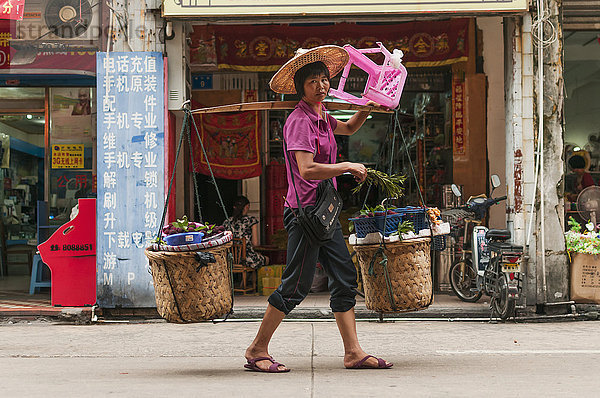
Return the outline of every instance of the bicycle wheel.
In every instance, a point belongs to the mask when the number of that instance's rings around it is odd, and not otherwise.
[[[450,284],[453,291],[462,301],[469,302],[476,302],[482,297],[482,291],[476,290],[476,286],[477,274],[473,268],[472,268],[470,260],[466,259],[464,260],[460,259],[452,264],[449,273]]]
[[[516,302],[515,299],[509,297],[508,280],[507,274],[503,273],[498,277],[496,284],[496,295],[498,296],[493,298],[492,301],[493,310],[497,313],[501,320],[505,320],[515,315]]]

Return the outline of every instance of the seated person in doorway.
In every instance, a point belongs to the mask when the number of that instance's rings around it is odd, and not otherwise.
[[[258,220],[253,216],[248,215],[250,204],[249,200],[244,196],[239,196],[235,201],[233,205],[233,212],[231,217],[224,221],[223,225],[227,230],[232,231],[234,238],[246,238],[246,265],[253,268],[258,268],[269,264],[268,257],[256,252],[253,247],[258,245]]]
[[[575,191],[569,199],[572,201],[576,200],[578,194],[584,189],[590,186],[596,185],[593,178],[587,170],[586,165],[586,161],[583,155],[575,154],[569,158],[568,163],[571,169],[577,176],[575,187]]]

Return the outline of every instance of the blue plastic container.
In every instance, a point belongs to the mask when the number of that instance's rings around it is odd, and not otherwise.
[[[375,211],[374,217],[362,218],[351,218],[350,220],[354,222],[356,234],[358,238],[364,238],[368,233],[379,232],[387,236],[397,231],[399,224],[405,221],[411,221],[414,227],[414,232],[418,235],[420,230],[426,229],[430,228],[428,217],[425,208],[408,206],[408,207],[388,209],[395,211],[397,214],[388,214],[386,218],[384,211]]]
[[[395,209],[398,214],[388,214],[387,217],[384,215],[379,215],[375,217],[375,222],[377,227],[377,231],[385,235],[383,236],[388,236],[398,230],[398,225],[402,220],[404,214]]]
[[[353,222],[356,235],[359,238],[364,238],[368,233],[378,232],[376,222],[374,217],[361,218],[350,218],[349,220]]]
[[[164,239],[168,245],[175,246],[191,244],[201,243],[204,233],[202,232],[187,232],[183,233],[168,235]]]
[[[397,209],[403,213],[402,221],[409,221],[413,223],[414,228],[414,232],[418,235],[420,230],[429,228],[429,224],[427,218],[425,208],[411,207],[405,207],[407,208]]]
[[[424,208],[408,206],[410,207],[389,209],[394,211],[397,214],[388,214],[386,218],[384,211],[377,215],[376,213],[375,221],[378,232],[382,233],[385,237],[397,231],[400,224],[405,221],[409,221],[413,223],[415,233],[418,234],[421,229],[429,228],[426,217],[426,213]]]

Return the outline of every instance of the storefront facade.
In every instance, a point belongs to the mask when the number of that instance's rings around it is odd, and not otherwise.
[[[181,127],[183,101],[190,99],[195,107],[278,99],[266,86],[273,72],[299,48],[328,43],[351,44],[358,48],[370,47],[380,40],[390,49],[403,49],[410,77],[399,109],[416,117],[403,122],[403,132],[412,139],[409,153],[418,175],[407,180],[406,204],[416,204],[417,180],[429,205],[444,206],[443,186],[452,183],[462,185],[465,197],[489,192],[488,175],[499,174],[506,187],[508,204],[491,209],[489,227],[510,228],[518,245],[528,242],[529,215],[537,209],[531,205],[535,183],[534,162],[536,83],[531,14],[526,0],[469,2],[457,0],[411,4],[389,1],[367,6],[328,1],[306,10],[302,2],[274,2],[259,8],[244,0],[222,8],[218,2],[159,0],[147,2],[150,9],[162,9],[162,19],[137,3],[108,11],[103,7],[94,8],[91,18],[99,26],[113,29],[110,43],[102,35],[86,44],[73,38],[55,37],[32,53],[13,45],[20,56],[0,73],[0,111],[3,121],[3,152],[4,204],[6,242],[37,243],[39,224],[31,221],[37,214],[37,199],[46,202],[53,220],[58,224],[78,197],[94,197],[95,187],[96,119],[95,52],[99,50],[124,51],[161,51],[168,57],[167,125],[170,139],[174,141]],[[282,182],[281,131],[285,113],[259,112],[254,119],[196,120],[206,132],[216,125],[241,125],[254,136],[253,142],[230,141],[217,152],[224,159],[246,147],[244,160],[232,165],[225,162],[218,183],[229,202],[238,194],[245,194],[251,201],[251,212],[261,220],[261,243],[281,244],[280,194],[286,190]],[[370,164],[391,164],[393,170],[408,174],[409,164],[400,147],[391,147],[387,143],[389,119],[376,114],[354,138],[339,142],[343,159]],[[559,254],[542,272],[538,233],[531,244],[527,273],[527,304],[567,298],[565,265]],[[192,177],[204,182],[202,158],[195,157],[197,173],[190,173],[191,153],[185,148],[184,162],[178,162],[176,177],[177,200],[173,207],[174,215],[203,216],[207,221],[220,222],[224,216],[208,188],[200,202],[195,204]],[[118,27],[118,15],[132,15],[139,28],[134,38]],[[554,170],[540,185],[551,188],[562,178],[562,170]],[[31,23],[46,24],[44,8],[27,13]],[[445,271],[439,263],[436,269],[436,288],[443,291]],[[360,93],[365,76],[355,75],[352,89]],[[22,252],[10,257],[8,273],[16,272],[15,264]],[[15,36],[15,26],[0,25],[0,31]],[[347,197],[347,204],[362,207],[360,198]],[[62,51],[66,46],[79,46],[79,51]],[[535,214],[535,225],[545,218]],[[554,152],[545,161],[557,161]],[[72,164],[66,164],[66,158],[78,159]],[[546,275],[553,275],[548,283],[543,282]],[[152,306],[146,302],[127,305]],[[560,245],[550,248],[560,254]],[[503,188],[494,195],[505,195]]]
[[[497,173],[506,184],[506,151],[507,139],[505,135],[505,69],[503,20],[520,19],[527,9],[526,2],[487,3],[481,7],[460,2],[420,4],[420,9],[394,2],[385,5],[385,15],[375,4],[368,9],[329,2],[300,16],[297,5],[290,11],[287,3],[258,9],[245,7],[245,2],[237,2],[236,12],[185,1],[179,4],[164,2],[164,16],[176,26],[188,29],[191,40],[189,51],[191,99],[198,106],[214,106],[233,102],[279,100],[268,88],[267,83],[273,72],[291,56],[296,48],[327,44],[351,44],[358,48],[374,47],[377,41],[382,41],[390,51],[395,48],[403,50],[409,75],[400,106],[401,111],[418,117],[402,125],[403,131],[411,140],[411,159],[417,171],[416,179],[412,177],[402,146],[395,147],[393,170],[409,175],[405,204],[418,204],[416,181],[420,185],[429,206],[443,207],[442,188],[452,183],[462,185],[466,197],[489,192],[488,176]],[[283,168],[280,134],[286,113],[263,112],[260,136],[262,167],[261,176],[236,182],[229,191],[250,197],[252,212],[262,221],[262,243],[279,243],[282,226],[278,209],[284,205],[276,199],[286,193],[286,187],[278,184]],[[386,116],[374,115],[356,136],[338,143],[342,158],[374,166],[389,160],[388,121]],[[506,210],[498,205],[491,213],[490,226],[500,228],[506,227]],[[447,290],[447,271],[438,263],[435,276],[437,289]],[[347,197],[348,215],[362,206],[363,198]],[[359,94],[364,86],[364,77],[356,74],[354,90]],[[176,211],[189,214],[191,198]],[[214,214],[220,210],[215,208],[202,214]],[[503,188],[494,195],[505,194]],[[178,193],[184,194],[184,183]],[[450,15],[443,12],[458,11]]]
[[[101,12],[89,13],[82,7],[80,28],[75,29],[69,24],[59,26],[49,4],[33,1],[26,4],[20,15],[6,16],[0,20],[0,135],[2,143],[2,159],[1,170],[3,185],[0,191],[0,203],[2,207],[2,227],[0,231],[2,289],[28,291],[33,257],[37,244],[42,242],[60,225],[67,222],[78,198],[95,198],[96,133],[95,50],[101,41],[97,28]],[[48,270],[43,270],[44,278],[49,276]]]
[[[569,231],[571,218],[582,226],[593,220],[592,212],[582,211],[586,196],[592,200],[598,196],[597,190],[600,174],[600,148],[598,144],[600,116],[595,108],[600,98],[598,87],[598,77],[600,69],[600,10],[597,4],[566,0],[562,4],[561,12],[562,16],[561,27],[562,44],[564,52],[564,84],[565,92],[563,120],[563,155],[562,159],[564,168],[564,229]],[[582,273],[575,260],[583,250],[567,246],[571,250],[570,285],[570,298],[579,301],[590,299],[581,295],[582,288],[597,291],[599,285],[597,273],[591,272]],[[577,166],[577,158],[586,160],[582,166]],[[595,259],[595,248],[586,257]],[[591,269],[597,266],[594,259],[590,264]],[[587,193],[581,194],[585,188]]]
[[[26,1],[22,14],[14,19],[0,19],[0,130],[2,142],[3,211],[1,237],[2,268],[0,290],[27,292],[35,270],[32,261],[38,245],[74,216],[73,209],[79,198],[97,198],[97,164],[107,166],[103,159],[98,160],[98,148],[106,150],[109,143],[105,131],[97,131],[99,110],[105,113],[115,108],[103,98],[97,99],[97,52],[122,51],[154,54],[154,66],[162,68],[163,49],[154,12],[160,5],[159,1],[112,7],[83,0],[72,4],[58,1],[33,1]],[[98,292],[92,291],[90,296],[97,297],[98,303],[109,306],[150,307],[155,306],[151,281],[143,254],[144,243],[135,245],[143,260],[121,264],[118,272],[106,272],[107,258],[115,257],[98,252],[96,273],[98,280]],[[133,157],[129,160],[128,153],[122,156],[115,156],[111,167],[123,167],[136,161]],[[165,99],[161,75],[156,79],[157,105]],[[119,244],[128,247],[136,244],[135,235],[123,233]],[[129,11],[135,16],[129,20],[131,32],[118,23]],[[148,159],[162,162],[164,135],[160,134],[161,151]],[[136,220],[143,219],[145,215],[138,204],[135,214]],[[44,267],[39,278],[49,280],[50,272]],[[104,225],[106,214],[98,212],[97,223]],[[160,107],[157,119],[162,125],[164,107]],[[106,175],[111,173],[101,173],[100,184],[106,184]],[[130,202],[140,204],[139,196]],[[146,80],[145,91],[153,80]],[[144,158],[146,167],[154,167]],[[82,227],[94,229],[91,223]],[[148,192],[141,192],[142,201]],[[146,63],[144,72],[151,69]],[[139,294],[130,294],[138,288]],[[127,122],[121,117],[119,123]]]
[[[600,11],[591,6],[583,8],[575,2],[565,1],[563,5],[563,17],[564,55],[565,71],[564,75],[566,92],[564,116],[565,120],[564,142],[565,146],[565,162],[576,152],[585,151],[590,163],[588,168],[597,186],[598,182],[600,148],[596,143],[599,131],[600,115],[593,109],[598,101],[597,77],[600,66],[600,43],[598,39],[600,32]],[[575,172],[566,163],[565,189],[567,202],[565,208],[567,216],[577,216],[574,204],[577,192]]]

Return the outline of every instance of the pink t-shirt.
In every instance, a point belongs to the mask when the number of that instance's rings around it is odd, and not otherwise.
[[[337,120],[327,113],[327,122],[318,116],[306,102],[301,100],[296,106],[294,111],[289,115],[283,129],[283,134],[287,147],[291,168],[286,159],[286,169],[288,186],[286,207],[299,208],[290,172],[294,175],[295,187],[303,207],[314,205],[316,201],[316,189],[321,180],[305,180],[300,175],[294,151],[305,151],[313,153],[314,162],[326,164],[336,163],[337,146],[333,132],[337,126]],[[333,177],[333,182],[337,189],[336,179]]]

